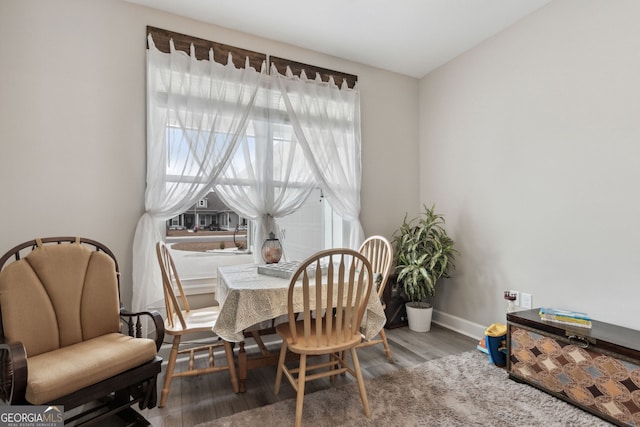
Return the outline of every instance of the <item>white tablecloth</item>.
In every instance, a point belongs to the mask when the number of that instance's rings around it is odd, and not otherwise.
[[[253,326],[287,314],[287,293],[290,280],[257,273],[257,266],[253,264],[245,264],[233,266],[218,267],[216,298],[222,307],[213,331],[227,341],[239,342],[244,340],[243,331]],[[363,333],[367,339],[371,338],[379,332],[386,322],[385,313],[376,292],[372,290],[364,318]],[[294,309],[302,312],[302,303],[298,304],[294,300]],[[285,316],[281,321],[287,321]]]

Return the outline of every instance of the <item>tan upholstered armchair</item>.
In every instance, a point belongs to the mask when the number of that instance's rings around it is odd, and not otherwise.
[[[83,238],[58,237],[33,240],[16,246],[0,259],[0,398],[5,404],[24,405],[65,405],[66,421],[76,424],[107,417],[114,413],[141,421],[145,419],[130,407],[137,402],[142,409],[156,407],[156,378],[161,369],[161,358],[156,355],[164,337],[163,321],[159,313],[128,313],[122,309],[119,298],[119,274],[117,262],[112,252],[99,242]],[[140,337],[144,317],[150,318],[156,334],[155,340]],[[101,405],[84,405],[98,400]],[[91,407],[91,414],[84,411],[85,407]],[[75,407],[82,410],[68,412]]]

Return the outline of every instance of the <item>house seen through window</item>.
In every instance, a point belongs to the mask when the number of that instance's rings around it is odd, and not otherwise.
[[[220,200],[214,190],[205,197],[181,214],[167,221],[167,241],[187,293],[207,293],[215,289],[218,266],[241,264],[254,262],[252,252],[260,249],[262,242],[253,242],[251,236],[252,229],[256,224],[242,217],[228,207]],[[301,261],[321,249],[343,245],[343,222],[323,197],[319,189],[312,192],[301,208],[289,216],[277,220],[282,234],[277,237],[281,240],[287,261]]]

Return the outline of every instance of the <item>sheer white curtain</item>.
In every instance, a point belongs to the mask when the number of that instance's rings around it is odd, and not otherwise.
[[[342,88],[337,88],[332,79],[327,83],[322,82],[318,76],[315,81],[307,79],[303,72],[301,78],[293,77],[289,68],[286,75],[280,75],[272,65],[271,77],[276,78],[287,112],[300,144],[307,158],[309,166],[329,203],[349,224],[350,231],[349,244],[350,248],[358,248],[365,236],[360,222],[361,154],[360,103],[359,92],[355,89],[348,89],[345,81]]]
[[[241,215],[255,221],[257,225],[254,229],[254,241],[256,245],[254,256],[256,262],[261,262],[259,245],[271,231],[280,236],[276,219],[289,215],[300,207],[313,189],[317,187],[315,176],[311,171],[304,153],[291,124],[289,116],[285,109],[284,101],[274,78],[266,76],[257,95],[255,107],[252,111],[245,137],[240,141],[238,149],[226,168],[221,175],[215,188],[222,200],[230,207]]]
[[[211,51],[209,61],[197,61],[192,47],[191,55],[175,50],[172,41],[170,53],[166,54],[157,50],[150,35],[147,56],[147,186],[145,196],[145,211],[138,223],[133,242],[133,310],[145,310],[151,304],[163,298],[160,273],[155,253],[155,243],[164,238],[166,221],[186,210],[209,192],[221,171],[227,164],[245,133],[258,89],[265,73],[250,68],[236,69],[230,60],[226,66],[214,62]]]

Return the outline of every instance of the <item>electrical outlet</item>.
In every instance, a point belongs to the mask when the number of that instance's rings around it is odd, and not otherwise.
[[[516,298],[513,302],[514,306],[520,306],[520,294],[519,292],[514,290],[510,290],[509,293],[516,296]]]
[[[523,308],[530,309],[532,308],[532,295],[527,293],[522,293],[520,296],[521,300],[520,298],[521,305]]]

